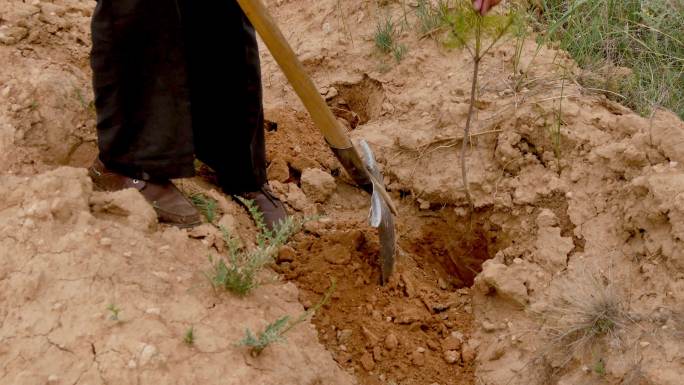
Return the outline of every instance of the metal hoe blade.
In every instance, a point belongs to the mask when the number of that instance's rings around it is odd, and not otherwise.
[[[383,285],[387,283],[394,269],[396,245],[395,224],[392,212],[380,193],[379,189],[386,189],[382,183],[382,176],[378,168],[373,152],[369,145],[365,140],[361,140],[359,144],[363,161],[367,169],[374,177],[373,190],[371,200],[371,207],[369,215],[369,224],[373,227],[378,229],[380,241],[380,249],[382,280]]]

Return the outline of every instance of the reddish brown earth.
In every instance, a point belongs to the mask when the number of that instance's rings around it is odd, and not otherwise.
[[[270,183],[294,215],[318,216],[282,250],[274,267],[284,282],[269,283],[244,299],[213,291],[206,283],[207,256],[226,252],[215,224],[185,232],[159,225],[143,199],[133,191],[110,194],[94,193],[84,171],[96,152],[88,54],[88,23],[94,2],[87,0],[8,1],[0,6],[0,384],[196,383],[323,384],[648,384],[679,385],[684,364],[684,122],[662,109],[647,119],[562,77],[579,71],[565,53],[544,46],[532,66],[533,39],[523,48],[523,67],[529,67],[529,78],[522,89],[513,90],[513,42],[505,41],[483,59],[472,142],[466,153],[476,211],[469,219],[460,173],[459,150],[469,97],[471,60],[463,50],[449,50],[433,39],[421,39],[408,27],[398,35],[409,51],[401,63],[374,50],[373,35],[377,22],[387,15],[402,19],[401,3],[324,0],[269,1],[269,7],[328,102],[354,139],[366,139],[375,151],[389,189],[399,207],[397,272],[388,285],[379,286],[378,237],[366,224],[369,196],[350,184],[267,52],[262,53]],[[568,294],[589,303],[607,294],[621,305],[621,323],[595,338],[588,350],[569,352],[550,337],[552,330],[580,310],[567,306]],[[256,331],[283,315],[295,316],[317,302],[333,280],[338,284],[332,301],[288,335],[288,342],[271,346],[257,359],[236,344],[248,327]],[[229,197],[219,194],[204,171],[200,177],[178,182],[186,192],[203,191],[219,201],[219,223],[229,225],[248,247],[256,232],[246,212]],[[549,130],[556,121],[562,99],[559,153]],[[198,339],[192,348],[182,343],[182,334],[194,324]],[[120,322],[111,322],[106,307],[113,302],[122,309]]]

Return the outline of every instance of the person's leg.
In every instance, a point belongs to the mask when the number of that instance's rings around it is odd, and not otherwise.
[[[184,0],[188,10],[183,14],[187,32],[190,69],[190,84],[195,150],[197,158],[216,171],[219,176],[222,188],[228,193],[234,194],[258,190],[266,181],[266,172],[261,81],[258,49],[254,30],[234,0],[216,1],[210,8],[198,1]]]
[[[131,177],[160,180],[193,176],[193,138],[187,79],[187,68],[180,17],[175,0],[99,0],[92,19],[92,45],[91,61],[97,118],[98,143],[102,162],[109,168]]]
[[[195,149],[197,158],[216,171],[222,189],[229,194],[244,195],[255,202],[263,213],[267,224],[271,226],[286,217],[283,205],[272,195],[267,186],[260,63],[256,35],[253,27],[234,0],[218,1],[210,8],[197,1],[187,0],[183,3],[190,68],[190,86]]]
[[[168,179],[193,176],[193,144],[187,81],[187,70],[179,12],[174,0],[99,0],[92,21],[92,47],[91,60],[97,117],[98,142],[100,153],[89,172],[97,188],[107,190],[136,188],[151,202],[162,221],[182,226],[190,226],[198,223],[200,218],[196,209]]]

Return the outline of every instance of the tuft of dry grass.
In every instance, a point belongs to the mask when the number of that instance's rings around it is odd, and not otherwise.
[[[624,293],[610,276],[605,275],[601,270],[594,266],[586,266],[585,268],[575,271],[565,278],[556,282],[552,288],[549,300],[549,304],[541,315],[544,320],[543,330],[549,341],[549,352],[560,354],[564,355],[564,364],[570,361],[575,357],[589,352],[590,348],[607,338],[609,342],[619,341],[618,333],[629,324],[628,307],[628,302]]]

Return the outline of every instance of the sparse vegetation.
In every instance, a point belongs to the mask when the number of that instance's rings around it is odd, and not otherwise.
[[[379,21],[376,27],[376,31],[374,37],[376,47],[382,54],[392,54],[392,55],[398,63],[403,59],[408,49],[405,45],[397,41],[397,31],[395,23],[389,15],[383,20]]]
[[[605,376],[606,372],[605,364],[602,358],[599,358],[595,363],[593,368],[594,372],[600,376]]]
[[[394,45],[395,29],[394,24],[391,17],[387,17],[383,22],[379,22],[377,26],[374,38],[377,49],[383,53],[390,53]]]
[[[449,10],[449,2],[446,0],[440,0],[435,4],[427,0],[419,0],[415,12],[418,22],[418,29],[422,36],[430,35],[448,26]]]
[[[396,62],[401,62],[408,51],[408,48],[403,44],[397,44],[393,49],[392,53],[394,58],[395,58]]]
[[[194,326],[190,326],[186,331],[183,337],[183,342],[188,345],[193,345],[195,340],[195,337]]]
[[[115,321],[119,321],[119,315],[121,311],[120,307],[119,309],[115,304],[109,304],[106,309],[110,312],[110,320]]]
[[[273,343],[282,341],[284,338],[285,329],[288,324],[289,316],[285,316],[266,326],[264,331],[259,333],[256,337],[250,329],[246,329],[246,335],[243,340],[240,341],[240,345],[249,347],[252,355],[255,356],[259,355],[268,346]]]
[[[573,358],[589,351],[590,347],[597,343],[604,337],[608,337],[614,340],[618,340],[617,333],[628,325],[627,304],[625,298],[611,277],[604,276],[597,267],[591,267],[572,273],[567,277],[555,284],[553,294],[549,300],[550,304],[544,311],[543,317],[545,322],[543,329],[548,337],[550,345],[549,352],[565,355],[564,362],[568,362]]]
[[[258,356],[266,348],[273,343],[283,341],[285,334],[299,324],[305,321],[319,309],[327,303],[328,303],[337,286],[333,279],[331,285],[322,298],[318,303],[307,310],[294,320],[289,323],[290,317],[288,316],[282,317],[270,324],[261,332],[256,335],[249,329],[246,330],[246,336],[238,344],[250,348],[250,353],[254,356]]]
[[[608,97],[625,96],[617,100],[648,116],[654,107],[667,107],[684,119],[684,27],[684,3],[680,1],[661,0],[544,0],[540,2],[540,20],[543,24],[558,26],[548,30],[549,38],[559,40],[561,48],[569,52],[579,65],[599,76],[582,77],[583,82],[593,88],[606,89]]]
[[[201,193],[197,193],[190,196],[192,202],[205,217],[209,223],[213,223],[217,216],[217,203],[215,200],[208,197],[204,194]]]
[[[243,200],[256,224],[258,229],[257,238],[257,246],[252,250],[244,250],[236,239],[224,228],[220,228],[229,252],[226,258],[215,259],[210,255],[209,260],[213,268],[206,275],[214,287],[229,291],[241,296],[245,296],[259,285],[260,281],[258,276],[265,266],[272,262],[275,255],[279,249],[290,237],[301,229],[303,221],[290,217],[279,225],[273,230],[269,230],[266,226],[261,213],[252,201]]]

